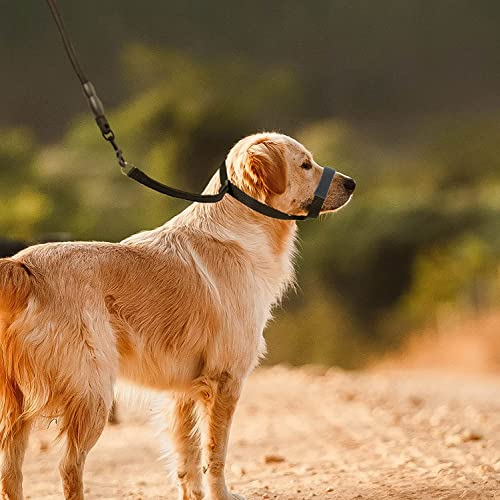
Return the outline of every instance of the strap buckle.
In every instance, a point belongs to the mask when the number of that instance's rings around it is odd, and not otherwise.
[[[225,194],[229,192],[229,190],[230,184],[228,179],[227,178],[221,186],[219,190],[219,194],[225,193],[223,194]]]

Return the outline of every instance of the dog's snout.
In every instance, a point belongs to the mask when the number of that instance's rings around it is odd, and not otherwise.
[[[347,178],[343,181],[343,185],[346,191],[350,194],[354,192],[356,186],[356,182],[351,178]]]

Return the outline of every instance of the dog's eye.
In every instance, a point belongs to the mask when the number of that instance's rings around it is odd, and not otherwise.
[[[312,164],[308,161],[306,161],[302,163],[301,168],[307,170],[311,169],[312,168]]]

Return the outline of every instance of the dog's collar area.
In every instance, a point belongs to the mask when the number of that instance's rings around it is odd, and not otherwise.
[[[125,175],[149,188],[165,195],[194,202],[205,203],[214,203],[220,201],[227,193],[251,209],[268,217],[284,220],[304,220],[318,217],[335,174],[335,170],[325,166],[322,175],[314,194],[314,198],[307,215],[291,215],[280,211],[262,203],[248,195],[232,183],[228,178],[225,161],[221,164],[219,170],[221,185],[218,193],[211,195],[196,194],[170,187],[153,179],[136,167],[126,161],[116,141],[115,135],[104,113],[104,108],[92,84],[85,74],[79,63],[76,52],[66,31],[63,19],[57,5],[57,0],[46,0],[59,32],[68,57],[79,80],[92,112],[103,137],[112,146],[122,171]]]

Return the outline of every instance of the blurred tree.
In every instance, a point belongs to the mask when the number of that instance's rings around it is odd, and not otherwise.
[[[88,0],[84,2],[61,2],[61,7],[85,66],[110,107],[114,107],[135,93],[121,72],[120,55],[123,47],[135,42],[182,51],[211,63],[226,59],[251,61],[259,74],[282,66],[291,67],[299,76],[307,101],[302,120],[331,117],[375,123],[377,128],[386,127],[389,120],[412,122],[429,113],[499,109],[500,61],[498,56],[500,5],[496,0],[436,0],[432,2],[417,0],[377,0],[316,0],[306,3],[300,0],[239,2],[220,0],[216,5],[199,0],[189,2],[150,0],[145,4],[133,0],[107,1]],[[0,57],[5,67],[0,84],[0,124],[33,125],[43,139],[57,138],[70,118],[85,108],[59,42],[50,14],[44,2],[4,2],[0,22]],[[226,77],[223,67],[218,77],[222,83]]]

